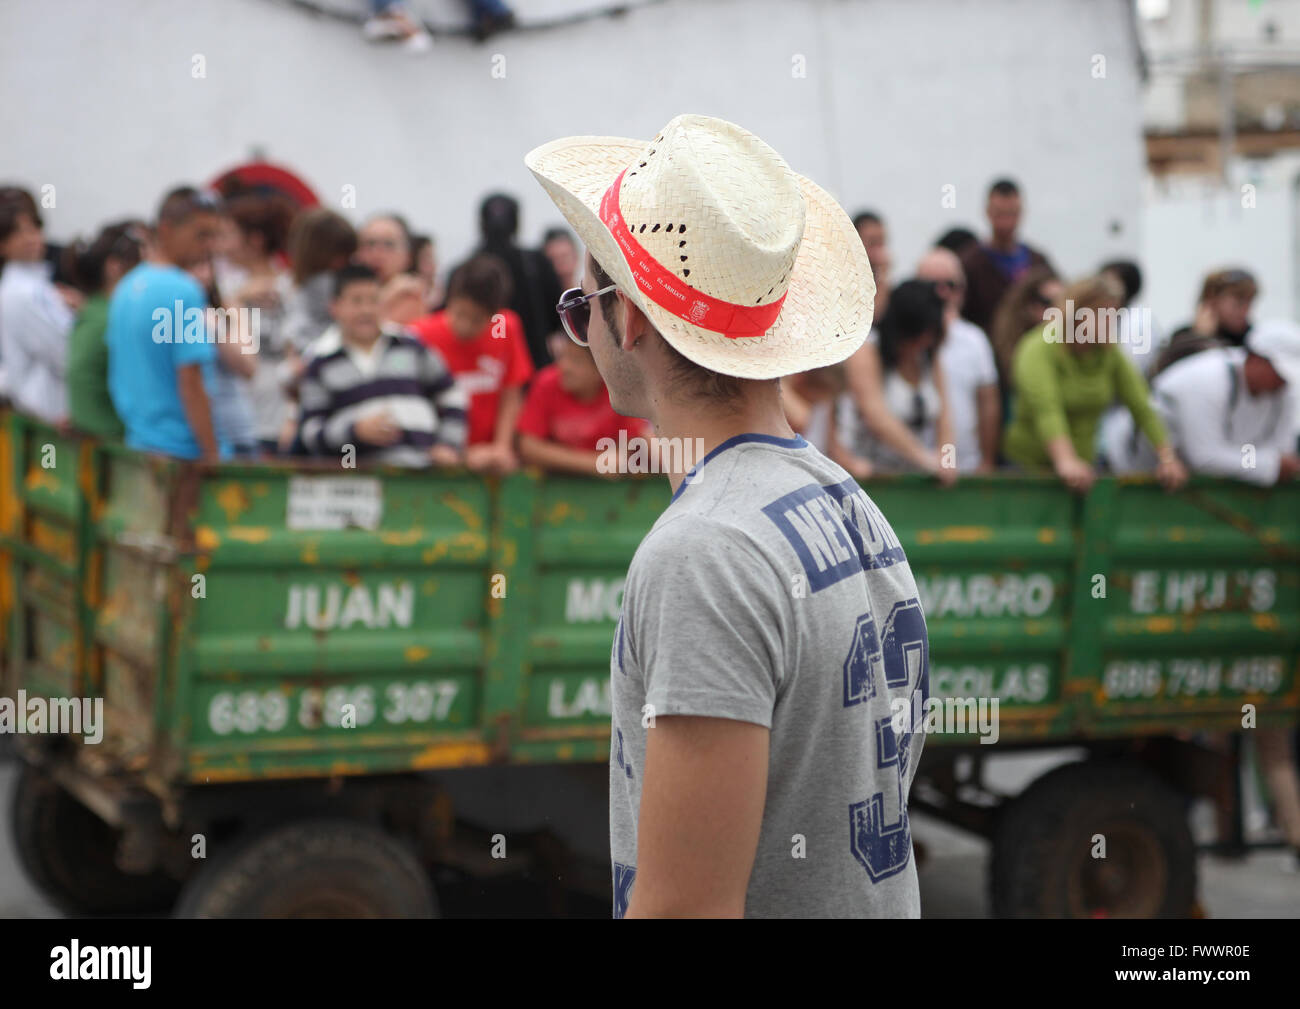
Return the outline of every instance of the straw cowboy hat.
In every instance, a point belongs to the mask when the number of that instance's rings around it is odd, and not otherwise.
[[[865,249],[850,219],[834,199],[813,182],[794,173],[778,153],[747,130],[719,118],[691,114],[677,116],[650,142],[601,135],[559,138],[529,151],[524,160],[600,265],[677,351],[706,369],[740,378],[769,379],[836,363],[850,356],[867,338],[873,315],[875,284]]]

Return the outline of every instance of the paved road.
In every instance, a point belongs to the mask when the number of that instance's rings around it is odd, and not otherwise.
[[[913,815],[914,833],[929,853],[920,871],[923,913],[928,917],[988,917],[986,878],[989,848],[987,843],[918,813]],[[1287,860],[1281,851],[1258,852],[1241,862],[1230,862],[1203,855],[1200,864],[1202,900],[1211,918],[1300,917],[1300,874],[1286,869]],[[543,915],[547,913],[541,886],[524,879],[486,885],[445,880],[438,882],[445,913],[452,917],[508,914]],[[0,918],[59,917],[58,913],[27,882],[17,866],[10,835],[9,811],[16,766],[7,762],[0,765]],[[990,781],[1002,790],[1021,787],[1069,754],[1001,758],[990,767]],[[589,900],[575,897],[567,913],[578,916],[604,916],[606,909]]]

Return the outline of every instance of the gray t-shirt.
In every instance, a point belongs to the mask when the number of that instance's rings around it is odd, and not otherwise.
[[[694,468],[641,544],[629,569],[611,656],[612,715],[610,813],[615,917],[622,917],[635,884],[638,820],[649,718],[680,714],[732,718],[771,729],[767,793],[759,841],[746,896],[747,917],[816,917],[919,916],[921,906],[905,805],[924,739],[911,731],[928,695],[928,638],[914,580],[898,539],[880,512],[849,474],[802,439],[746,434],[725,441]],[[895,699],[909,705],[900,716]]]

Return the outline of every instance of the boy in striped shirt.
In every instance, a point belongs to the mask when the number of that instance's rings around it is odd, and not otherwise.
[[[461,464],[465,445],[467,395],[456,383],[443,358],[400,327],[380,323],[380,283],[370,268],[353,264],[336,274],[331,311],[340,337],[336,346],[312,358],[299,384],[302,442],[312,455],[332,455],[353,448],[357,458],[374,463],[412,467]]]

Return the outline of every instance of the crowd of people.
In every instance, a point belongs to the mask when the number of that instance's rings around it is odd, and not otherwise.
[[[1288,320],[1250,320],[1258,285],[1246,269],[1223,269],[1206,276],[1190,322],[1165,335],[1139,300],[1142,272],[1134,261],[1109,261],[1088,277],[1060,277],[1048,256],[1018,237],[1023,203],[1017,183],[1000,178],[987,193],[988,236],[982,239],[967,228],[951,229],[922,256],[910,277],[896,284],[886,225],[880,212],[862,211],[854,220],[877,279],[876,323],[868,343],[844,364],[795,377],[786,390],[792,424],[860,480],[878,473],[927,472],[949,484],[963,475],[1000,472],[1053,473],[1072,489],[1086,492],[1100,472],[1151,472],[1170,489],[1181,486],[1194,471],[1268,485],[1300,475],[1300,327]]]
[[[212,461],[328,457],[406,466],[457,465],[501,475],[525,464],[580,474],[619,471],[599,458],[600,446],[650,436],[641,422],[615,415],[589,350],[566,339],[555,306],[579,281],[583,256],[569,230],[552,228],[538,250],[520,246],[518,201],[497,192],[481,201],[478,248],[442,278],[432,237],[415,233],[399,213],[376,214],[357,227],[323,206],[300,208],[278,194],[252,190],[221,196],[189,186],[167,192],[151,222],[131,218],[107,225],[91,241],[47,248],[39,206],[28,191],[9,185],[0,192],[0,371],[3,393],[16,408],[54,424],[171,456]],[[1298,475],[1300,328],[1285,319],[1251,323],[1257,284],[1245,269],[1220,270],[1207,277],[1190,322],[1166,337],[1140,305],[1141,271],[1134,262],[1111,261],[1086,278],[1061,278],[1047,255],[1020,239],[1022,196],[1016,183],[1002,178],[987,193],[988,236],[953,228],[921,257],[910,277],[897,283],[884,217],[865,210],[854,219],[876,279],[876,320],[868,342],[845,362],[787,379],[783,392],[791,425],[860,480],[881,474],[922,471],[950,484],[968,474],[1053,472],[1072,489],[1085,491],[1101,471],[1150,471],[1171,488],[1199,471],[1268,485]]]
[[[375,214],[358,227],[324,206],[300,208],[275,193],[248,191],[223,196],[185,185],[165,194],[152,221],[126,219],[108,224],[89,241],[47,246],[39,205],[21,186],[0,186],[0,393],[14,408],[58,427],[181,459],[208,461],[320,459],[410,467],[455,466],[500,475],[525,465],[590,476],[623,471],[601,453],[653,436],[641,421],[616,414],[589,349],[566,337],[556,306],[579,285],[584,256],[568,229],[551,229],[538,250],[520,246],[518,201],[498,192],[480,203],[480,246],[442,278],[432,237],[418,234],[396,213]],[[1070,489],[1085,491],[1101,471],[1153,472],[1170,488],[1201,472],[1269,486],[1300,474],[1300,326],[1286,320],[1251,321],[1257,283],[1245,269],[1225,269],[1206,277],[1190,323],[1165,336],[1140,306],[1141,273],[1135,262],[1111,261],[1086,278],[1061,278],[1046,255],[1020,239],[1021,193],[1011,180],[999,180],[987,191],[988,236],[952,229],[921,257],[910,277],[896,283],[884,217],[865,211],[854,219],[876,279],[876,317],[870,339],[846,361],[785,379],[782,394],[791,426],[859,479],[900,472],[929,473],[944,483],[998,471],[1055,473]],[[1269,731],[1265,758],[1289,841],[1300,847],[1300,791],[1281,733]]]
[[[564,289],[575,285],[579,259],[574,237],[564,228],[549,231],[542,250],[517,245],[518,202],[502,193],[487,196],[480,207],[481,245],[441,283],[432,238],[415,234],[399,213],[376,214],[356,229],[343,216],[321,207],[298,208],[276,193],[244,192],[226,198],[189,186],[166,193],[152,222],[125,220],[107,225],[89,242],[47,247],[39,206],[28,191],[9,185],[0,191],[0,383],[13,407],[53,425],[181,459],[250,461],[309,457],[403,466],[464,465],[475,471],[504,474],[525,462],[561,471],[593,474],[617,469],[599,465],[598,446],[645,436],[642,422],[616,415],[588,350],[564,338],[556,308]]]

